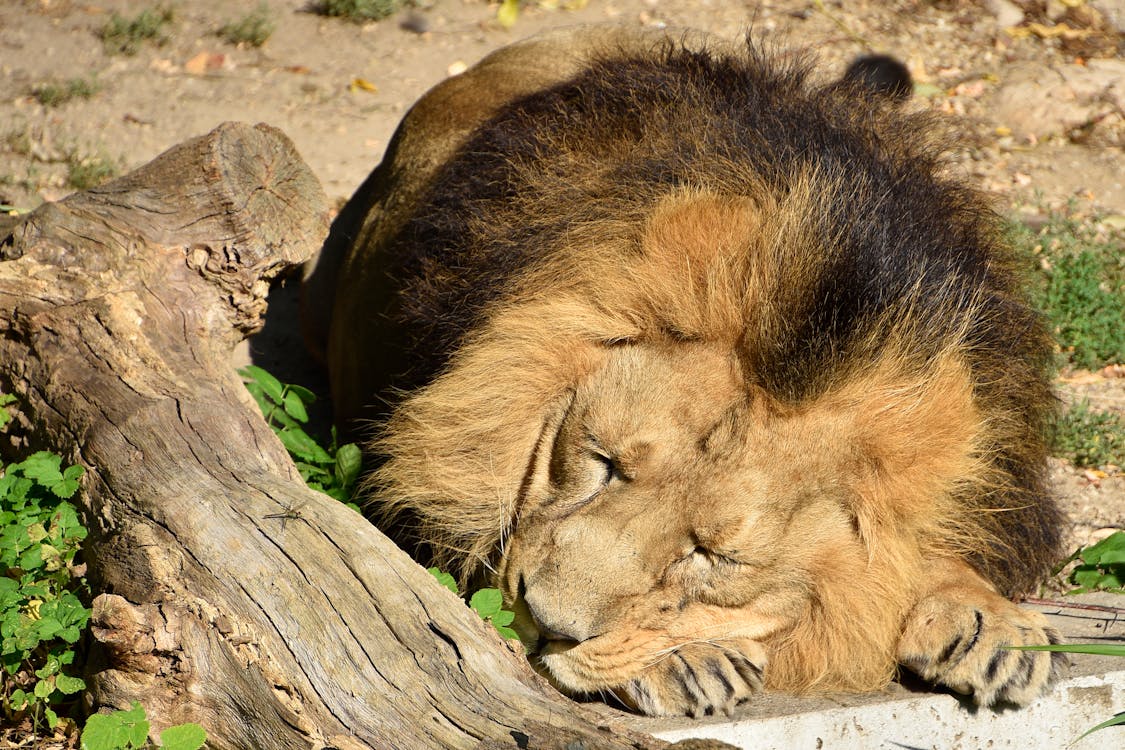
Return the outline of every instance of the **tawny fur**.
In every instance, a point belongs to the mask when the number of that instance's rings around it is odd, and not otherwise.
[[[984,640],[998,648],[1017,631],[1036,643],[1053,638],[1040,618],[1007,609],[1001,597],[1027,589],[1056,557],[1058,514],[1044,490],[1042,427],[1052,405],[1045,374],[1049,348],[1042,323],[1021,298],[1011,256],[980,196],[944,174],[930,125],[844,82],[813,88],[800,64],[769,62],[757,48],[697,47],[605,30],[555,36],[501,53],[506,64],[537,71],[558,57],[560,73],[496,85],[497,65],[489,62],[429,94],[407,118],[383,163],[334,232],[339,282],[328,352],[341,418],[383,413],[370,453],[380,458],[367,486],[386,528],[464,581],[493,578],[517,610],[517,625],[547,640],[538,658],[546,673],[568,693],[610,691],[649,714],[728,710],[762,685],[787,690],[878,688],[903,660],[931,679],[966,685],[985,699],[1025,699],[1044,685],[1053,662],[1000,663],[977,653],[957,668],[943,663],[941,638],[961,637],[967,611],[989,611]],[[951,613],[945,628],[930,621],[944,608]]]

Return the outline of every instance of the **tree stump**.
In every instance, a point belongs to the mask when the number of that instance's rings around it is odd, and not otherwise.
[[[83,506],[90,533],[85,548],[96,597],[91,626],[96,653],[87,676],[92,709],[143,703],[156,731],[189,720],[204,725],[212,748],[371,748],[480,747],[650,748],[665,744],[633,733],[555,693],[480,619],[362,518],[335,500],[307,489],[229,363],[233,345],[260,326],[269,279],[307,259],[327,233],[326,201],[320,186],[283,133],[264,125],[225,124],[109,184],[42,207],[0,235],[0,388],[20,396],[23,420],[40,443],[87,467]]]

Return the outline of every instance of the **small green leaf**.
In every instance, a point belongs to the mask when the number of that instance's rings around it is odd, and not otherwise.
[[[326,451],[302,430],[298,429],[286,429],[277,433],[279,438],[288,451],[300,458],[313,463],[322,464],[330,464],[334,462]]]
[[[53,494],[62,499],[69,499],[76,493],[80,486],[79,481],[63,479],[51,484],[49,488]]]
[[[15,689],[10,695],[9,702],[10,707],[15,711],[22,711],[29,702],[27,694],[21,689]]]
[[[514,613],[510,611],[501,609],[491,616],[490,620],[497,629],[508,626],[514,621]]]
[[[357,445],[349,443],[338,448],[336,454],[336,476],[344,489],[350,489],[358,477],[362,467],[362,454]]]
[[[61,457],[46,451],[39,451],[26,458],[22,463],[16,465],[24,476],[34,480],[39,480],[44,478],[56,480],[61,477]]]
[[[518,633],[510,627],[504,626],[496,626],[496,630],[506,639],[513,640],[520,640]]]
[[[62,693],[68,695],[77,693],[85,689],[86,685],[83,679],[63,674],[58,674],[55,680],[55,687]]]
[[[40,551],[40,546],[37,545],[29,548],[20,555],[18,566],[23,570],[36,570],[42,566],[42,559]]]
[[[206,733],[200,725],[192,723],[188,723],[170,727],[161,732],[161,744],[165,750],[197,750],[206,742]]]
[[[1098,588],[1104,577],[1101,571],[1096,568],[1081,566],[1073,571],[1071,578],[1074,583],[1080,586],[1094,589]]]
[[[308,415],[304,403],[298,394],[290,388],[285,394],[283,407],[286,413],[294,419],[301,423],[306,423],[308,420]]]
[[[485,588],[479,590],[473,594],[470,600],[470,607],[476,611],[481,617],[486,619],[491,617],[501,610],[503,599],[501,592],[497,589],[493,588]]]
[[[81,734],[81,750],[121,750],[128,747],[131,735],[122,716],[124,712],[117,711],[112,713],[100,714],[94,714],[88,717]]]
[[[278,379],[264,369],[254,365],[249,365],[237,371],[242,377],[259,385],[272,403],[281,406],[284,402],[284,387]]]
[[[435,577],[440,584],[448,589],[455,594],[459,594],[458,586],[453,576],[435,567],[431,567],[427,569],[429,573]]]
[[[50,678],[47,679],[39,680],[36,684],[33,691],[34,696],[41,700],[45,699],[50,695],[54,688],[54,680]]]
[[[332,474],[328,470],[321,466],[300,461],[297,461],[296,465],[303,479],[310,485],[314,482],[321,483],[321,484],[331,482],[332,478]]]
[[[290,392],[296,394],[299,399],[307,406],[316,402],[317,398],[315,394],[308,389],[298,385],[290,384],[285,387]]]
[[[123,712],[123,723],[129,730],[129,741],[135,747],[140,748],[146,743],[149,731],[150,724],[146,719],[145,711],[139,702],[133,701],[131,710]]]
[[[44,707],[44,713],[47,720],[48,727],[53,730],[58,724],[58,715],[49,707]]]
[[[52,617],[43,617],[37,621],[37,625],[36,630],[38,635],[41,640],[48,640],[57,634],[63,627],[61,623],[56,619]]]
[[[62,628],[55,636],[56,638],[70,644],[77,643],[81,636],[81,630],[76,626]]]
[[[47,664],[41,669],[34,671],[35,676],[41,679],[44,679],[58,672],[60,668],[60,663],[58,659],[49,656],[48,659]]]

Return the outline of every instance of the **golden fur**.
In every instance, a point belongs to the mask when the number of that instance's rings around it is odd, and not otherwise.
[[[492,81],[488,60],[452,89],[437,89],[409,116],[384,165],[343,267],[328,355],[343,416],[352,416],[389,383],[400,389],[370,450],[383,458],[367,484],[386,525],[423,545],[431,560],[467,581],[490,577],[501,587],[544,673],[568,694],[610,693],[646,714],[727,711],[758,688],[875,690],[903,663],[928,679],[974,693],[981,702],[1026,701],[1041,691],[1057,665],[1048,655],[1007,656],[1001,645],[1057,641],[1040,616],[1020,610],[996,592],[1021,588],[1053,556],[1050,501],[1034,495],[1046,390],[1041,373],[1041,332],[1032,321],[1027,354],[990,358],[979,339],[1002,305],[1022,305],[1003,277],[1006,258],[999,248],[987,267],[1002,280],[977,293],[959,276],[918,281],[856,330],[823,370],[777,380],[798,319],[816,313],[827,266],[846,259],[848,225],[826,232],[824,221],[841,192],[865,190],[856,176],[810,163],[789,173],[782,191],[748,162],[721,159],[686,185],[652,184],[648,195],[615,196],[609,172],[585,184],[592,195],[603,178],[612,211],[546,202],[563,188],[571,160],[629,161],[637,140],[606,138],[576,148],[565,133],[549,150],[560,171],[512,158],[504,166],[527,186],[457,231],[476,243],[510,220],[528,231],[565,220],[565,229],[475,308],[430,378],[406,388],[385,373],[363,371],[362,359],[378,339],[404,335],[391,326],[356,344],[357,320],[379,323],[455,278],[430,259],[418,281],[405,283],[389,312],[366,312],[373,292],[388,292],[397,280],[373,276],[372,262],[408,235],[426,189],[440,192],[440,160],[410,178],[395,164],[422,164],[426,140],[410,134],[430,126],[441,159],[451,158],[475,125],[504,110],[504,100],[489,102],[467,125],[431,126],[443,102],[455,108]],[[560,82],[607,49],[652,51],[652,41],[599,30],[591,43],[580,31],[515,48],[503,58],[537,71],[561,49],[584,49],[563,65]],[[885,158],[911,160],[915,153],[891,136],[897,120],[864,123],[883,134]],[[972,202],[950,221],[994,250]],[[683,125],[651,135],[654,154],[671,149],[691,128]],[[1010,576],[1012,544],[1035,555],[1030,571]],[[513,99],[554,84],[536,79],[510,93]],[[1022,516],[1025,501],[1043,509],[1039,516]],[[1022,490],[1013,466],[1032,477]]]

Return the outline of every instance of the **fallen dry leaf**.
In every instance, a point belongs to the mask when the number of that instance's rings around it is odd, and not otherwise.
[[[375,93],[379,90],[376,85],[365,79],[360,77],[354,77],[349,85],[349,91],[354,92],[359,91],[363,91],[371,93]]]

